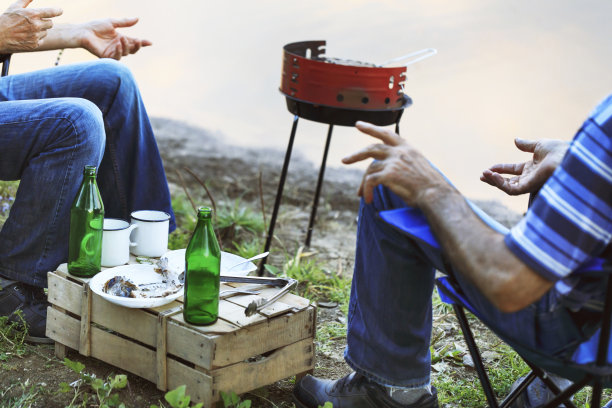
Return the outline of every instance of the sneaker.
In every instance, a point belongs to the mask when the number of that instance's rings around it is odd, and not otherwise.
[[[438,408],[437,390],[432,386],[432,394],[423,396],[417,401],[411,404],[401,404],[392,399],[386,392],[384,387],[367,379],[363,376],[356,373],[352,373],[341,379],[335,381],[318,379],[309,375],[303,378],[295,387],[293,393],[293,398],[298,408],[317,408],[330,401],[335,408]]]
[[[27,334],[25,340],[32,343],[52,343],[54,341],[45,336],[46,326],[47,309],[48,303],[43,289],[18,282],[5,279],[0,279],[0,316],[9,316],[9,321],[21,324],[24,320],[27,327]],[[17,315],[17,310],[21,310],[22,318]]]
[[[540,378],[535,378],[528,386],[526,390],[523,391],[509,408],[536,408],[545,406],[550,401],[554,398],[555,394],[548,388]],[[573,383],[571,381],[554,375],[549,374],[552,381],[563,391]],[[521,377],[512,384],[511,391],[513,391],[525,377]],[[561,404],[558,408],[565,408],[566,404]]]

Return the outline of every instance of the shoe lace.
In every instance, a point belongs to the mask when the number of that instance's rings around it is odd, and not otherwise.
[[[369,381],[363,376],[357,373],[352,373],[338,380],[334,385],[332,389],[334,391],[341,391],[345,390],[350,391],[354,388],[361,386],[364,382],[365,383]]]

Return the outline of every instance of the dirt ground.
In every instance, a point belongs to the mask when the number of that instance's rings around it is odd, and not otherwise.
[[[204,130],[173,121],[154,118],[153,123],[172,190],[181,191],[181,176],[190,189],[196,190],[197,184],[183,168],[188,168],[204,180],[217,200],[237,200],[259,209],[258,187],[261,172],[265,210],[269,217],[274,200],[284,151],[261,150],[227,146]],[[334,271],[350,276],[352,272],[358,202],[355,192],[361,176],[359,171],[327,169],[311,250],[317,251],[317,259],[326,263]],[[318,170],[294,152],[284,193],[280,216],[275,231],[280,240],[274,242],[269,264],[280,265],[284,262],[284,249],[290,253],[303,244]],[[44,384],[46,390],[58,390],[60,382],[72,382],[78,377],[55,358],[53,346],[38,346],[24,358],[14,358],[4,363],[0,375],[0,388],[5,389],[15,383]],[[315,375],[327,378],[339,378],[350,371],[342,358],[344,340],[326,343],[326,348],[317,347]],[[151,383],[126,372],[129,381],[127,389],[120,393],[121,399],[128,407],[145,407],[163,400],[163,394]],[[242,397],[253,401],[253,407],[290,407],[293,382],[289,379]],[[451,343],[460,341],[458,326],[446,315],[436,315],[435,335]],[[87,372],[94,373],[101,378],[123,372],[92,358],[85,358],[72,351],[67,357],[85,364]],[[496,203],[479,203],[503,223],[510,225],[519,217]],[[38,407],[63,407],[69,403],[71,395],[47,393],[41,396]],[[318,322],[343,321],[344,316],[338,308],[319,308]],[[437,370],[448,369],[439,365],[434,368],[434,382]],[[278,243],[282,243],[287,248],[280,248]]]

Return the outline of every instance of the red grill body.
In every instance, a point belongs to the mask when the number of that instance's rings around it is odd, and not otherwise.
[[[352,126],[358,120],[365,120],[379,125],[396,124],[404,108],[411,104],[411,100],[402,92],[406,73],[406,67],[377,67],[373,65],[348,61],[337,62],[325,56],[326,41],[304,41],[285,45],[283,49],[283,65],[280,91],[287,97],[287,106],[290,112],[307,119],[325,123]]]

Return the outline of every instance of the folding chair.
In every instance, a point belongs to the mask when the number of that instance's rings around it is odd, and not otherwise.
[[[486,320],[481,318],[481,313],[472,306],[462,293],[460,288],[451,276],[445,276],[437,279],[436,284],[442,300],[452,305],[458,320],[489,406],[493,408],[505,408],[511,405],[535,378],[540,378],[555,396],[544,408],[552,408],[564,403],[566,407],[577,408],[569,399],[576,393],[586,386],[592,386],[592,399],[589,408],[600,408],[603,388],[612,388],[612,347],[610,343],[612,308],[612,279],[609,278],[612,269],[603,259],[597,259],[584,266],[576,273],[607,278],[607,286],[601,326],[589,339],[578,346],[570,361],[558,359],[544,354],[538,351],[514,344],[510,345],[532,370],[520,383],[501,403],[497,401],[465,313],[465,308],[486,324]],[[418,241],[436,265],[443,265],[443,259],[433,254],[438,253],[440,247],[423,214],[413,207],[380,212],[380,217],[387,222]],[[572,385],[561,391],[551,379],[548,372],[573,381]],[[431,248],[430,254],[426,248]]]

